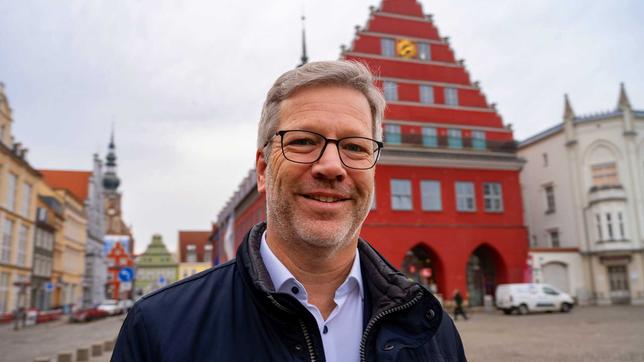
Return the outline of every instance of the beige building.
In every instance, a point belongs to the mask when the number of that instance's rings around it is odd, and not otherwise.
[[[531,256],[534,280],[550,283],[575,295],[581,303],[612,304],[644,304],[644,111],[633,109],[622,84],[616,108],[608,112],[583,116],[576,116],[566,96],[563,122],[524,141],[519,146],[519,155],[527,161],[521,174],[526,219],[531,239]]]
[[[56,287],[59,291],[60,299],[60,305],[67,306],[72,305],[81,306],[83,297],[83,282],[85,262],[85,250],[87,235],[87,224],[82,201],[76,198],[72,193],[65,189],[57,190],[63,200],[64,210],[63,236],[60,245],[54,251],[54,258],[53,269],[60,277],[57,281]]]
[[[0,314],[10,313],[18,306],[28,306],[30,302],[29,282],[31,277],[33,252],[33,239],[36,202],[36,185],[40,179],[40,175],[26,160],[27,149],[23,148],[20,143],[14,142],[12,134],[12,112],[4,91],[4,85],[0,83]]]

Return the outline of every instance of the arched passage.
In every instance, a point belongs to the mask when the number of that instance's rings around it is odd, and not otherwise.
[[[437,254],[431,248],[424,244],[420,243],[408,250],[405,255],[403,260],[401,269],[408,277],[420,283],[429,289],[434,293],[443,294],[445,290],[445,283],[442,263]]]
[[[483,305],[485,295],[494,295],[497,284],[506,280],[507,276],[506,268],[501,257],[498,252],[487,244],[483,244],[475,249],[470,256],[466,267],[467,285],[467,295],[470,306],[479,306]]]

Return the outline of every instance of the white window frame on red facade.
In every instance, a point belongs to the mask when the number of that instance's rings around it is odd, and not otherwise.
[[[476,212],[476,200],[474,182],[468,181],[455,181],[456,207],[458,212]]]
[[[407,179],[391,179],[391,209],[398,211],[406,211],[413,210],[412,188],[411,184],[411,180]]]

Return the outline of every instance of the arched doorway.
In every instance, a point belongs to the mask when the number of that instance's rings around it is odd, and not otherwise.
[[[466,268],[468,295],[468,301],[470,306],[483,306],[485,294],[494,296],[496,286],[500,280],[503,280],[505,272],[501,258],[496,251],[487,245],[481,245],[470,255]]]
[[[435,294],[440,294],[444,292],[444,277],[442,274],[442,267],[441,262],[437,255],[427,246],[423,244],[418,244],[406,252],[402,264],[402,270],[409,278],[414,280],[425,286]]]
[[[542,266],[542,270],[544,283],[547,283],[560,290],[567,293],[570,293],[569,278],[568,273],[568,269],[566,264],[559,262],[550,262]]]

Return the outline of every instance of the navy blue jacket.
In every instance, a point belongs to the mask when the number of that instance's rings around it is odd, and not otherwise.
[[[253,228],[239,247],[236,259],[168,286],[139,300],[130,311],[120,331],[111,361],[325,361],[321,337],[314,317],[293,296],[275,292],[269,275],[260,256],[260,241],[266,226],[264,222]],[[410,281],[387,262],[366,241],[360,240],[358,247],[365,290],[365,320],[360,352],[362,361],[466,361],[459,335],[452,321],[432,294],[419,284]]]

